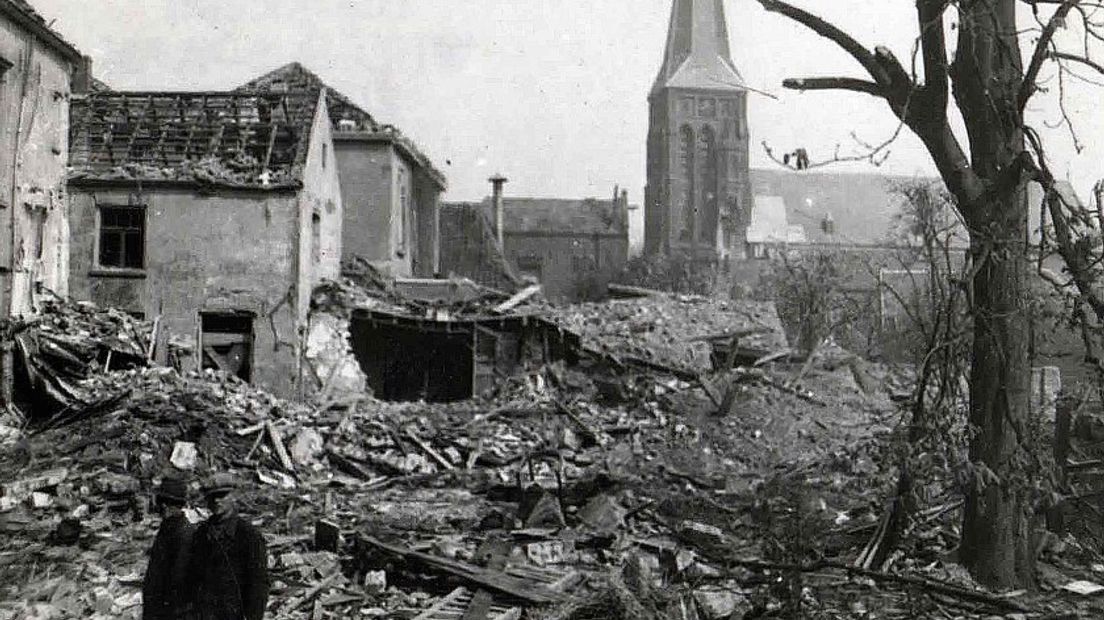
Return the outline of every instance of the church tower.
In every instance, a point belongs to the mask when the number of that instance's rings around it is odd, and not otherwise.
[[[750,217],[749,140],[747,124],[747,88],[731,58],[723,0],[674,0],[663,63],[649,96],[650,118],[647,154],[647,185],[645,193],[645,248],[647,254],[688,254],[703,260],[743,258],[745,232]]]

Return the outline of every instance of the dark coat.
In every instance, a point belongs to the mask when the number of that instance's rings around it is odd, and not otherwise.
[[[149,554],[149,561],[143,584],[143,620],[174,620],[185,615],[188,606],[190,594],[187,579],[192,541],[196,528],[180,513],[166,518],[162,521]]]
[[[224,522],[214,523],[209,520],[200,526],[195,535],[190,573],[193,582],[197,617],[201,620],[259,620],[263,618],[269,592],[267,569],[267,548],[263,537],[257,529],[241,518],[234,517]]]

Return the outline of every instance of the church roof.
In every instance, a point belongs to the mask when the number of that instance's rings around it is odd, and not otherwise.
[[[651,93],[667,88],[702,89],[736,91],[746,90],[745,82],[731,58],[723,0],[674,0],[663,63]]]

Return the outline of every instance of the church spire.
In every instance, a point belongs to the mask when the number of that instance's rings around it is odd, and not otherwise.
[[[723,0],[674,0],[663,64],[652,90],[653,94],[665,88],[678,88],[741,91],[746,90],[743,79],[731,59]]]

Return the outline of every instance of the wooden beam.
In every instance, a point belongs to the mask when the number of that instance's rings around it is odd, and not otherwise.
[[[271,421],[265,421],[265,427],[272,444],[275,452],[283,467],[290,472],[294,472],[294,464],[287,452],[279,435]]]
[[[359,540],[370,546],[411,563],[417,563],[432,571],[446,574],[481,588],[508,595],[532,605],[556,603],[564,600],[565,595],[542,586],[533,585],[525,580],[510,576],[500,571],[479,567],[462,562],[415,551],[402,547],[387,544],[369,536],[361,536]]]
[[[523,289],[512,296],[507,300],[492,309],[492,312],[499,313],[507,312],[511,310],[540,292],[543,287],[539,284],[534,284]]]

